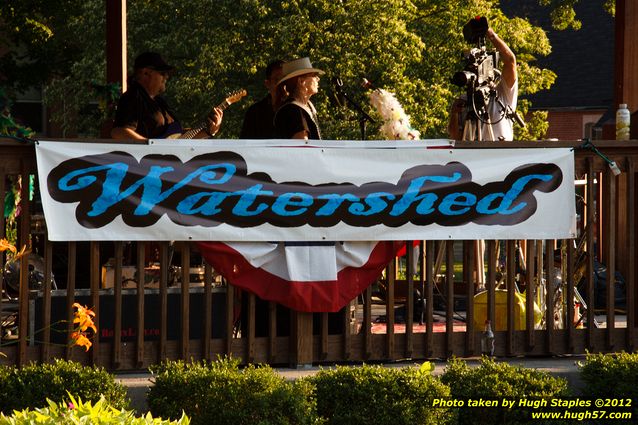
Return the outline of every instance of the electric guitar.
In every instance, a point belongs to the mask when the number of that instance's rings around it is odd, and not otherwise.
[[[172,139],[191,139],[208,127],[208,123],[205,122],[196,127],[190,129],[184,132],[181,126],[178,122],[172,122],[168,127],[165,133],[167,138]],[[237,102],[247,95],[246,89],[241,89],[233,92],[218,105],[216,107],[223,111],[232,104]]]

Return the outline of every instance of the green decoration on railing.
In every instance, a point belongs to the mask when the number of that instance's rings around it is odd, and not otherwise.
[[[0,137],[5,137],[22,139],[29,138],[35,135],[35,133],[31,128],[23,126],[15,121],[10,112],[12,104],[11,100],[6,95],[3,89],[0,88]]]
[[[8,240],[13,244],[17,244],[17,226],[16,219],[20,213],[20,195],[22,180],[21,176],[8,176],[7,186],[9,187],[5,195],[3,212],[6,220],[5,234]],[[11,100],[6,94],[4,90],[0,87],[0,138],[9,138],[24,141],[34,136],[35,132],[30,128],[17,123],[11,115],[11,108],[12,104]],[[32,185],[34,181],[30,175],[29,180],[29,198],[32,199],[33,189]]]
[[[118,83],[113,83],[101,84],[95,81],[91,82],[91,86],[98,99],[98,104],[101,115],[106,119],[113,119],[115,112],[115,108],[120,97],[121,93],[121,85]]]

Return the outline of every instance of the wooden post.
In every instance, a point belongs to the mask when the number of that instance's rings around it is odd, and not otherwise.
[[[554,313],[555,275],[554,277],[553,246],[553,240],[545,240],[545,264],[544,262],[546,281],[546,309],[545,313],[546,325],[546,353],[550,354],[554,353],[553,343],[554,339],[553,337],[555,328]]]
[[[160,320],[160,337],[158,355],[158,361],[164,361],[167,357],[167,340],[168,318],[168,293],[167,289],[169,276],[168,274],[172,255],[169,255],[169,250],[174,249],[169,244],[169,242],[161,242],[160,247],[160,276],[159,293],[160,307],[158,312]]]
[[[76,279],[77,257],[77,243],[72,241],[73,242],[68,242],[68,253],[67,276],[67,280],[66,287],[67,291],[66,300],[66,306],[67,314],[66,318],[67,322],[67,342],[72,332],[73,326],[73,308],[71,307],[74,302],[75,295]],[[67,343],[65,349],[65,353],[64,358],[67,360],[71,360],[72,356],[72,346]],[[95,337],[99,339],[99,334]],[[98,332],[100,331],[98,327]]]
[[[269,357],[269,362],[274,364],[277,357],[277,304],[271,301],[268,305],[269,309],[269,339],[268,343]]]
[[[413,259],[414,252],[413,251],[413,243],[411,240],[406,242],[406,273],[407,295],[407,299],[405,307],[405,324],[406,328],[405,335],[405,358],[412,358],[414,346],[413,341],[413,327],[414,305],[414,285],[413,278],[414,274]]]
[[[629,235],[627,242],[626,252],[628,258],[636,258],[636,198],[635,193],[636,189],[635,180],[636,178],[634,158],[626,158],[626,168],[628,177],[627,189],[628,197],[626,214],[629,219],[627,231]],[[627,351],[632,352],[635,348],[636,299],[636,264],[631,264],[628,268],[627,273],[626,286],[627,290],[626,297],[627,301],[626,305],[627,309],[627,329],[626,333],[628,342]]]
[[[372,311],[371,307],[372,297],[372,284],[366,288],[365,297],[363,307],[363,324],[362,324],[365,342],[364,343],[364,360],[368,360],[372,354],[372,334],[371,330],[372,326]]]
[[[97,329],[100,330],[100,311],[99,306],[100,296],[99,292],[100,288],[101,271],[100,258],[100,244],[96,241],[90,241],[90,297],[91,299],[90,304],[95,314],[94,323]],[[100,361],[100,339],[97,335],[93,340],[92,348],[90,354],[90,361],[93,366],[101,366]]]
[[[106,79],[107,83],[120,83],[122,92],[126,91],[127,69],[126,17],[126,0],[108,0],[105,2],[106,8]],[[102,126],[100,136],[104,138],[109,138],[112,126],[112,122],[104,122]]]
[[[190,348],[189,344],[190,338],[189,334],[190,324],[190,245],[186,242],[180,243],[181,253],[181,293],[180,302],[181,324],[181,335],[180,346],[182,359],[186,361],[190,359]]]
[[[541,273],[538,273],[538,281],[534,280],[535,272],[534,263],[535,265],[536,240],[530,240],[526,242],[525,258],[526,266],[526,332],[527,350],[529,351],[533,350],[535,343],[535,318],[534,314],[535,298],[535,294],[539,287],[540,287]]]
[[[586,212],[587,222],[586,233],[587,266],[586,299],[588,300],[587,315],[586,348],[590,351],[594,351],[594,329],[595,325],[594,310],[595,306],[594,293],[594,284],[593,280],[594,268],[594,233],[595,219],[594,204],[593,200],[595,196],[594,181],[595,176],[594,173],[593,160],[589,157],[586,161],[587,173]]]
[[[615,287],[616,281],[615,277],[616,265],[616,211],[615,211],[618,193],[616,189],[616,178],[610,170],[606,170],[603,176],[603,184],[607,209],[607,214],[604,218],[604,234],[607,235],[603,242],[604,257],[606,261],[607,269],[606,304],[606,317],[607,323],[605,332],[607,349],[612,350],[614,345],[613,340],[613,331],[615,327]]]
[[[46,239],[44,248],[45,252],[45,269],[43,301],[43,306],[42,313],[44,329],[43,334],[43,341],[41,355],[42,362],[49,362],[51,357],[50,352],[50,344],[51,330],[50,326],[51,312],[51,300],[52,280],[53,276],[52,271],[52,261],[53,252],[52,243]]]
[[[246,359],[247,363],[254,363],[255,359],[255,331],[256,315],[255,311],[256,303],[255,295],[252,293],[248,293],[248,311],[247,317],[248,317],[246,341]]]
[[[137,323],[136,342],[136,368],[143,368],[145,355],[144,354],[145,345],[144,340],[145,318],[144,314],[145,306],[145,273],[144,269],[145,247],[145,243],[137,242],[137,268],[138,276],[137,283],[136,306],[136,319]]]
[[[507,299],[507,303],[506,307],[507,311],[507,321],[506,344],[506,353],[509,357],[514,355],[514,331],[520,329],[515,329],[515,311],[514,306],[516,289],[514,276],[516,267],[515,266],[515,240],[505,240],[506,252],[506,277]]]
[[[321,321],[320,332],[320,360],[326,360],[328,356],[328,332],[329,322],[328,313],[324,312],[320,314]]]
[[[25,365],[27,362],[27,351],[29,307],[29,266],[28,261],[29,255],[27,252],[22,258],[20,263],[18,329],[19,340],[18,351],[18,365]],[[21,216],[19,221],[18,236],[18,249],[24,246],[31,250],[30,236],[30,215],[31,203],[29,199],[29,169],[25,161],[21,161],[21,177],[22,181],[21,190]]]
[[[114,332],[112,350],[112,364],[113,368],[118,369],[121,364],[122,343],[121,339],[122,333],[122,275],[123,253],[123,241],[115,241],[115,263],[113,289],[114,291]]]
[[[468,357],[474,354],[475,344],[474,309],[475,281],[472,279],[475,270],[480,269],[475,263],[475,259],[471,248],[475,245],[475,241],[464,241],[464,262],[463,266],[464,280],[466,283],[467,306],[466,304],[466,324],[465,347],[465,353]],[[485,286],[484,267],[483,263],[484,261],[485,241],[482,239],[482,248],[480,257],[481,265],[481,271],[480,275]]]
[[[630,112],[634,112],[638,110],[638,83],[635,77],[638,72],[638,45],[636,45],[634,37],[638,28],[638,3],[634,1],[616,0],[615,25],[615,38],[614,71],[615,75],[614,100],[615,100],[614,109],[617,108],[619,103],[627,103]]]
[[[394,330],[395,318],[394,310],[395,304],[396,265],[396,259],[393,258],[386,269],[387,292],[386,303],[386,355],[388,360],[394,360],[395,342],[395,334]]]
[[[204,311],[202,327],[203,331],[202,342],[202,358],[206,360],[213,360],[211,349],[212,327],[212,316],[213,318],[212,310],[213,306],[212,299],[213,271],[210,264],[206,263],[204,270]]]
[[[291,315],[292,320],[291,327],[291,338],[290,336],[291,350],[290,363],[292,368],[300,368],[312,365],[313,355],[313,314],[304,312],[293,311]]]
[[[106,0],[106,78],[108,83],[121,83],[122,91],[126,91],[127,63],[126,22],[126,0]]]
[[[446,322],[445,345],[445,357],[450,358],[454,353],[454,330],[453,326],[454,320],[454,241],[450,240],[446,242]]]
[[[427,285],[425,294],[426,300],[426,304],[425,319],[426,323],[425,342],[425,356],[429,358],[433,353],[433,304],[434,300],[433,293],[433,289],[436,279],[434,271],[435,244],[432,239],[425,242],[426,255],[422,260],[422,267],[425,271],[425,280]]]
[[[232,356],[233,352],[234,324],[235,319],[234,314],[235,296],[234,287],[227,281],[225,281],[227,290],[226,297],[226,316],[225,320],[226,324],[226,356]]]

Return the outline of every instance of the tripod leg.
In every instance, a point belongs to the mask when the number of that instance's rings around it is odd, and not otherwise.
[[[487,124],[488,140],[493,141],[495,141],[492,125],[491,122],[488,126]],[[481,140],[483,140],[482,138]]]
[[[474,136],[474,123],[471,119],[466,119],[464,126],[463,136],[462,140],[465,141],[471,141],[475,140]]]

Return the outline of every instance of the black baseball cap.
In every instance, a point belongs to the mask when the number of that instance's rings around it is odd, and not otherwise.
[[[137,56],[134,63],[134,69],[150,68],[157,71],[170,71],[174,70],[174,67],[165,62],[159,53],[153,52],[144,52]]]

